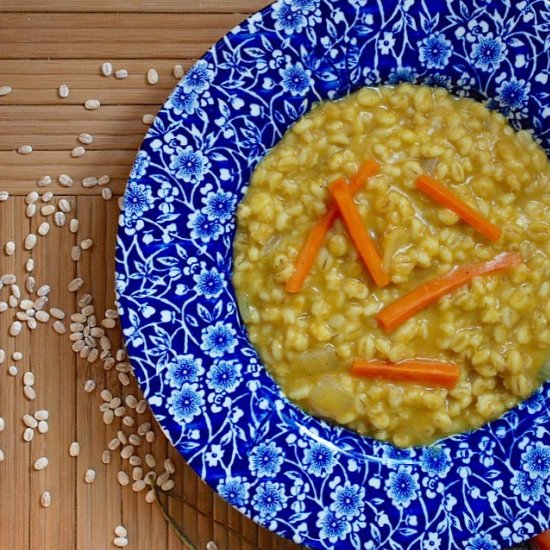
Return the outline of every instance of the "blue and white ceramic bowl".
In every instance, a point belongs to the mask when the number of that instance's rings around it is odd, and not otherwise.
[[[340,97],[359,87],[407,80],[445,87],[457,94],[480,98],[509,117],[515,127],[532,129],[543,146],[550,151],[550,96],[549,92],[550,6],[542,0],[280,0],[237,26],[192,67],[171,95],[146,136],[131,173],[120,220],[117,257],[117,284],[125,338],[137,377],[153,411],[168,437],[199,475],[228,502],[266,528],[312,548],[419,549],[497,549],[518,543],[550,527],[550,383],[503,417],[471,433],[446,438],[431,446],[400,450],[391,445],[360,436],[311,417],[287,401],[261,363],[240,320],[231,283],[232,242],[235,230],[234,211],[260,158],[281,138],[287,128],[318,100]]]

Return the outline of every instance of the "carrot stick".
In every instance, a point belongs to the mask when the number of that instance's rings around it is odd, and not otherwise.
[[[533,541],[535,544],[535,548],[539,550],[550,550],[550,530],[547,530],[542,533],[534,538]]]
[[[496,272],[520,265],[522,261],[521,254],[514,252],[506,252],[498,255],[491,260],[456,268],[441,277],[424,283],[386,307],[377,314],[377,319],[386,331],[391,332],[411,317],[443,296],[468,283],[475,277]]]
[[[422,191],[435,201],[455,212],[460,218],[489,239],[496,242],[501,236],[501,229],[489,221],[478,212],[467,204],[461,199],[450,189],[440,184],[437,180],[426,174],[421,174],[416,180],[416,187]]]
[[[378,377],[389,380],[397,381],[412,382],[431,387],[442,387],[450,389],[455,387],[459,379],[460,373],[458,365],[452,363],[448,363],[426,360],[415,359],[394,363],[376,360],[368,361],[356,360],[352,365],[351,374],[358,377],[373,378]]]
[[[340,180],[337,180],[329,186],[329,190],[338,207],[344,222],[353,241],[364,263],[378,287],[383,287],[390,283],[389,277],[383,268],[382,260],[361,218],[352,196],[346,184]]]
[[[290,293],[296,293],[300,291],[306,278],[328,232],[338,215],[338,209],[332,200],[323,216],[313,227],[307,237],[298,255],[294,273],[288,280],[285,285],[285,290]],[[379,170],[379,164],[373,160],[367,160],[361,167],[357,173],[353,175],[348,185],[352,194],[357,193],[363,185],[366,179],[376,174]]]

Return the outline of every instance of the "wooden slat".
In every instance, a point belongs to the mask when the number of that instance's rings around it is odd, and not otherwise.
[[[63,540],[68,548],[75,547],[76,501],[75,497],[76,461],[69,458],[68,449],[76,434],[75,410],[77,397],[75,359],[65,337],[55,334],[50,323],[46,325],[40,324],[30,338],[30,359],[38,398],[32,404],[32,410],[45,409],[49,411],[49,432],[43,436],[36,433],[31,445],[33,456],[47,456],[50,464],[40,475],[31,477],[31,495],[30,550],[42,550],[45,540]],[[69,256],[69,252],[76,239],[66,227],[58,228],[53,223],[51,217],[45,218],[38,213],[31,219],[31,231],[36,234],[38,225],[45,220],[49,221],[52,227],[47,237],[40,237],[37,245],[32,251],[35,267],[33,273],[38,285],[49,284],[52,288],[49,298],[49,305],[70,312],[74,307],[74,296],[66,291],[67,285],[74,276],[75,267]],[[53,503],[48,511],[42,508],[39,497],[43,491],[50,491]],[[20,248],[21,262],[32,255]],[[55,269],[51,268],[50,258],[56,253]],[[65,197],[74,205],[74,198]],[[23,218],[23,205],[19,214]]]
[[[11,105],[57,105],[61,106],[74,105],[82,106],[87,99],[94,98],[100,99],[103,105],[161,105],[177,83],[177,79],[173,76],[174,61],[148,59],[144,60],[111,60],[114,69],[126,69],[130,75],[124,79],[117,79],[113,76],[105,77],[99,73],[103,60],[90,60],[47,61],[27,60],[20,61],[4,60],[0,61],[0,81],[9,84],[13,92],[0,98],[0,106]],[[159,82],[155,85],[146,85],[146,72],[154,67],[159,75]],[[58,86],[63,83],[68,85],[70,90],[69,97],[63,99],[58,96]],[[178,62],[186,70],[194,63],[195,59],[184,59]]]
[[[4,0],[0,8],[0,12],[24,12],[28,11],[51,12],[147,12],[180,13],[184,12],[191,13],[245,13],[257,11],[265,6],[266,2],[262,0],[199,0],[192,2],[185,2],[181,0],[119,0],[115,2],[111,0],[94,0],[94,2],[77,2],[73,0],[51,0],[47,3],[41,0],[28,0],[23,3],[17,0]]]
[[[120,515],[121,488],[116,481],[116,473],[119,462],[118,456],[114,456],[113,467],[107,469],[102,467],[101,454],[109,440],[116,436],[117,426],[113,425],[108,426],[103,423],[99,406],[102,402],[99,393],[105,386],[112,390],[114,395],[118,395],[120,386],[113,371],[106,373],[103,369],[100,360],[91,365],[87,360],[78,358],[77,363],[78,380],[77,421],[77,438],[81,445],[83,452],[77,463],[78,467],[76,488],[77,508],[77,529],[76,533],[77,547],[83,550],[94,550],[107,547],[114,537],[113,530]],[[94,306],[97,312],[104,312],[106,307],[105,272],[101,269],[113,269],[112,242],[107,243],[105,228],[115,221],[107,218],[105,202],[98,198],[88,198],[85,200],[79,199],[77,203],[77,214],[80,221],[79,239],[92,238],[94,245],[92,249],[83,253],[82,258],[77,264],[77,273],[84,281],[84,285],[78,295],[91,292],[94,297]],[[97,381],[98,387],[93,394],[84,394],[82,388],[84,381],[90,377]],[[97,473],[95,482],[89,485],[84,482],[84,476],[87,468],[94,468]],[[103,259],[99,266],[95,257]],[[107,256],[107,248],[111,252]]]
[[[92,135],[94,139],[92,144],[85,146],[87,151],[95,150],[118,149],[137,150],[149,126],[141,122],[144,114],[156,114],[159,105],[144,106],[136,105],[103,106],[95,111],[88,111],[80,106],[0,106],[0,151],[15,151],[20,144],[28,143],[38,150],[62,150],[68,152],[74,147],[81,144],[77,141],[78,135],[84,132]],[[27,158],[29,163],[36,163],[41,160],[31,155]]]
[[[243,20],[243,14],[220,14],[213,17],[207,14],[175,14],[169,17],[161,14],[125,14],[113,13],[108,15],[93,13],[77,14],[7,13],[0,16],[0,59],[95,58],[100,57],[177,59],[200,56],[231,28]]]
[[[41,472],[32,472],[30,445],[23,442],[22,435],[25,427],[21,418],[32,409],[32,404],[22,396],[22,372],[29,367],[29,337],[26,331],[16,338],[8,336],[8,330],[14,315],[9,311],[0,314],[0,348],[6,352],[6,360],[0,367],[2,383],[0,385],[0,415],[5,419],[5,428],[0,434],[0,446],[5,456],[4,461],[0,462],[0,483],[4,497],[0,499],[0,540],[0,548],[29,548],[30,540],[30,498],[36,499],[38,495],[30,493],[31,478],[43,477]],[[20,215],[24,208],[24,201],[19,197],[0,204],[0,231],[1,247],[9,239],[13,239],[27,233],[30,227],[28,219]],[[5,256],[2,251],[0,255],[0,275],[7,273],[15,274],[19,282],[23,281],[23,263],[19,254],[9,257]],[[15,363],[21,372],[14,378],[7,374],[8,367]],[[15,350],[24,353],[24,359],[16,363],[10,358]],[[5,301],[9,295],[8,289],[3,289],[0,294]],[[38,458],[33,453],[32,458]]]

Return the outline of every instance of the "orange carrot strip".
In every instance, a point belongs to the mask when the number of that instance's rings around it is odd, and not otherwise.
[[[294,273],[288,280],[285,285],[285,290],[290,293],[296,293],[300,291],[306,278],[328,232],[338,215],[338,209],[332,200],[323,216],[313,227],[307,237],[298,255]],[[367,160],[361,167],[357,173],[351,178],[349,185],[350,192],[354,194],[358,192],[364,184],[366,179],[376,174],[379,170],[379,164],[373,160]]]
[[[550,550],[550,530],[547,530],[542,533],[534,538],[533,541],[535,543],[535,547],[539,550]]]
[[[450,389],[455,387],[459,379],[460,373],[458,365],[451,363],[447,363],[436,361],[415,359],[396,363],[374,360],[370,361],[356,360],[352,365],[351,374],[358,377],[373,378],[378,377],[389,380],[397,381],[412,382],[431,387],[442,387]]]
[[[461,199],[450,189],[446,187],[430,176],[426,174],[422,174],[416,180],[416,187],[437,202],[453,211],[465,222],[492,241],[497,241],[501,235],[501,229],[489,221],[478,212],[467,204]]]
[[[522,261],[521,254],[514,252],[503,252],[491,260],[456,268],[439,278],[424,283],[386,307],[377,314],[377,319],[386,331],[391,332],[411,317],[443,296],[468,283],[475,277],[496,272],[520,265]]]
[[[329,186],[329,190],[338,207],[344,222],[361,258],[378,287],[383,287],[390,283],[389,277],[383,268],[382,260],[360,216],[359,212],[347,185],[340,180],[337,180]]]

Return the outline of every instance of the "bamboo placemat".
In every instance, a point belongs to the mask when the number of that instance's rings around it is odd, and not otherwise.
[[[12,92],[0,97],[0,191],[9,191],[10,199],[0,203],[0,274],[15,274],[23,299],[27,299],[26,278],[35,277],[36,286],[51,285],[48,307],[61,308],[67,315],[79,311],[77,300],[91,292],[98,322],[114,301],[114,250],[118,209],[117,202],[136,151],[147,128],[141,117],[155,113],[177,81],[171,71],[176,63],[188,68],[209,46],[249,14],[265,6],[266,0],[1,0],[0,5],[0,86],[11,86]],[[16,308],[0,313],[0,347],[8,356],[0,366],[0,416],[6,421],[0,439],[4,459],[0,464],[0,549],[13,550],[65,549],[94,550],[113,548],[114,527],[122,523],[128,531],[128,548],[147,550],[182,549],[182,544],[167,526],[156,505],[145,502],[146,489],[137,493],[117,482],[117,471],[133,472],[115,449],[110,464],[102,464],[102,453],[121,428],[130,434],[137,428],[122,427],[121,418],[106,426],[102,419],[100,391],[105,388],[123,399],[129,395],[140,397],[135,382],[123,387],[115,369],[104,371],[101,359],[91,364],[71,350],[69,319],[64,321],[68,332],[61,336],[52,329],[52,320],[31,330],[24,326],[17,337],[8,336]],[[170,501],[170,511],[199,549],[213,539],[220,549],[289,549],[297,547],[260,528],[230,507],[197,478],[154,426],[155,443],[142,442],[136,449],[137,455],[154,454],[161,473],[163,458],[170,457],[176,468],[174,491],[185,498],[186,504]],[[25,216],[26,197],[32,191],[53,193],[52,205],[65,198],[72,208],[63,227],[56,227],[51,215]],[[25,442],[23,416],[41,409],[47,410],[49,431]],[[52,226],[30,252],[22,246],[26,234],[36,233],[43,220]],[[117,69],[126,68],[130,76],[123,80],[101,76],[100,65],[107,60]],[[70,154],[82,132],[94,136],[84,155],[73,159]],[[23,396],[23,373],[33,372],[36,399],[31,401]],[[71,249],[89,237],[94,245],[76,262],[71,259]],[[82,187],[83,177],[109,175],[110,183],[105,186]],[[77,276],[83,279],[83,287],[76,293],[67,292],[67,284]],[[148,412],[139,414],[129,408],[126,414],[136,419],[136,426],[151,419]],[[159,72],[159,84],[148,85],[145,74],[153,67]],[[35,471],[32,464],[43,455],[50,461],[47,469]],[[91,97],[101,100],[98,110],[86,110],[82,104]],[[109,331],[113,352],[121,345],[118,329]],[[59,174],[68,174],[75,182],[71,188],[57,183]],[[80,454],[75,459],[69,455],[69,446],[74,440],[80,444]],[[54,181],[46,187],[37,188],[37,179],[50,175]],[[9,257],[3,250],[7,240],[16,243],[15,253]],[[68,231],[69,219],[80,219],[78,234]],[[98,386],[89,394],[82,389],[86,380],[94,380]],[[27,143],[33,147],[33,153],[21,156],[16,150]],[[70,97],[59,98],[58,86],[67,83]],[[95,482],[88,484],[83,479],[90,468],[96,471]],[[41,495],[48,491],[52,502],[48,508],[41,506]],[[113,192],[112,200],[104,200],[100,193],[107,186]],[[8,299],[10,284],[0,290],[0,302]],[[26,259],[34,259],[33,273],[25,273]],[[18,368],[17,376],[8,375],[10,365]],[[22,354],[20,361],[11,359],[16,350]]]

